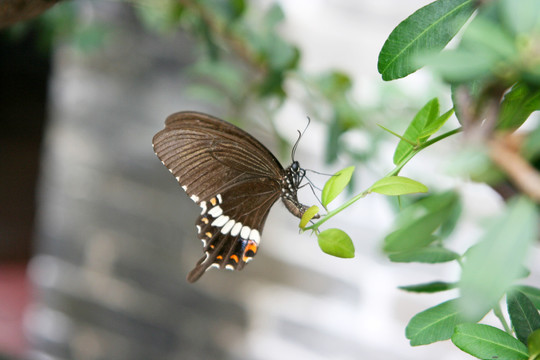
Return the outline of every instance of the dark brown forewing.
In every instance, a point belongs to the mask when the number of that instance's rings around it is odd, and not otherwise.
[[[155,135],[153,141],[154,150],[160,159],[186,190],[189,196],[195,195],[199,200],[207,200],[217,193],[224,191],[238,182],[249,181],[255,177],[271,178],[278,182],[284,173],[283,168],[274,156],[259,142],[250,135],[231,124],[208,115],[194,112],[180,112],[167,117],[165,129]]]

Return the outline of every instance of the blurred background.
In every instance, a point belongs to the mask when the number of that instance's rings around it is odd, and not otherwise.
[[[194,223],[199,211],[152,152],[151,140],[169,114],[182,110],[201,110],[241,125],[264,143],[288,166],[292,144],[310,116],[313,121],[300,143],[296,156],[304,168],[330,173],[350,164],[357,164],[353,191],[359,192],[392,168],[391,155],[397,141],[376,127],[377,122],[401,132],[418,109],[436,93],[445,94],[445,88],[423,71],[396,83],[384,84],[376,70],[378,51],[395,25],[430,0],[250,1],[213,2],[213,8],[194,1],[147,1],[125,2],[80,0],[59,3],[33,21],[12,23],[0,16],[0,144],[0,355],[10,359],[437,359],[471,359],[447,342],[411,348],[403,332],[412,315],[454,295],[410,295],[396,286],[431,281],[436,276],[453,281],[458,273],[454,266],[404,265],[390,263],[381,253],[381,240],[390,229],[397,203],[382,196],[370,196],[334,219],[332,225],[348,231],[356,246],[356,258],[343,260],[321,253],[315,237],[298,233],[298,222],[279,204],[274,207],[266,224],[259,255],[243,272],[209,271],[197,284],[188,284],[184,278],[202,254]],[[437,156],[447,151],[443,142],[419,157],[404,173],[438,190],[453,187],[466,194],[464,207],[470,222],[459,227],[453,248],[464,249],[468,240],[479,233],[473,222],[496,212],[502,202],[491,189],[435,174],[443,167]],[[310,190],[303,190],[298,197],[305,204],[317,203]],[[327,177],[309,174],[310,179],[321,188]],[[9,15],[9,0],[0,10]],[[49,7],[53,1],[33,2]]]

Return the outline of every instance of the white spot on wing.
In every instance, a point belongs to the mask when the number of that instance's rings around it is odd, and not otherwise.
[[[183,185],[182,188],[183,190],[187,192],[187,186]],[[179,181],[179,177],[175,178]]]
[[[201,206],[202,210],[201,209],[201,214],[199,215],[203,215],[205,214],[207,210],[206,201],[202,201],[199,205]]]
[[[256,229],[251,230],[251,231],[248,239],[255,241],[259,246],[260,240],[260,234],[258,230]]]
[[[237,222],[233,227],[230,233],[232,237],[233,236],[237,236],[239,234],[242,227],[242,224],[239,222]]]
[[[243,226],[241,230],[240,234],[243,239],[248,239],[249,235],[251,231],[251,229],[247,226]]]
[[[228,263],[225,267],[225,269],[233,271],[234,269],[233,265],[229,264]]]
[[[218,268],[221,266],[217,263],[214,263],[210,265],[208,269],[213,268]]]
[[[213,208],[208,211],[208,214],[215,218],[216,218],[222,215],[223,214],[223,210],[221,209],[219,205],[217,205],[213,207]]]
[[[229,220],[229,217],[224,215],[222,215],[220,216],[212,222],[211,226],[221,227],[226,224]]]
[[[201,227],[198,225],[196,225],[197,231],[199,234],[201,230]]]
[[[217,194],[217,196],[216,196],[218,200],[218,201],[221,205],[222,202],[222,199],[221,194]]]
[[[199,197],[196,195],[192,195],[191,197],[191,201],[192,200],[196,203],[200,202],[199,201]]]
[[[223,234],[227,234],[232,228],[235,224],[235,221],[231,219],[225,224],[221,230],[222,235]]]

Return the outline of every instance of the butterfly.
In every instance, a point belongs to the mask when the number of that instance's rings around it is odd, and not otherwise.
[[[211,267],[233,270],[241,270],[256,254],[260,245],[261,235],[267,216],[272,206],[278,199],[282,200],[286,208],[295,216],[301,218],[308,207],[297,200],[297,192],[305,175],[305,171],[294,158],[291,165],[285,169],[271,152],[254,137],[237,127],[223,120],[203,113],[187,111],[174,113],[166,119],[165,128],[157,133],[153,139],[154,153],[176,178],[182,188],[201,209],[196,225],[198,236],[203,244],[204,255],[187,277],[188,282],[195,282]]]

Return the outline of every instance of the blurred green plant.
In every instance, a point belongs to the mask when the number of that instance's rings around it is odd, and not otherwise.
[[[426,66],[444,81],[452,99],[452,108],[441,112],[439,100],[434,97],[416,112],[401,134],[385,125],[382,129],[398,138],[392,161],[395,167],[364,190],[334,208],[328,206],[348,187],[354,175],[354,166],[347,167],[330,178],[323,189],[322,204],[327,213],[313,219],[320,209],[316,206],[309,209],[301,220],[299,228],[314,232],[324,253],[344,258],[354,257],[354,241],[342,229],[321,229],[325,223],[372,193],[393,196],[427,192],[428,188],[419,182],[399,175],[402,169],[420,152],[445,139],[460,133],[464,141],[448,156],[461,175],[493,187],[506,201],[505,209],[492,222],[485,225],[484,232],[470,248],[462,253],[452,250],[448,240],[463,219],[460,195],[451,189],[409,199],[397,217],[392,231],[384,238],[382,249],[392,262],[434,264],[456,262],[462,271],[458,279],[401,286],[403,290],[415,293],[434,293],[458,288],[460,295],[412,316],[405,332],[413,347],[450,339],[458,348],[480,359],[540,359],[540,288],[518,284],[527,275],[526,260],[538,238],[538,205],[540,198],[540,125],[531,120],[534,112],[540,110],[540,0],[437,0],[413,13],[392,31],[379,53],[378,68],[383,80],[392,81],[405,77]],[[306,91],[302,98],[314,119],[327,119],[326,162],[334,162],[341,153],[357,160],[366,158],[375,149],[353,151],[340,139],[352,129],[381,129],[364,120],[364,110],[351,97],[353,82],[347,74],[334,69],[320,74],[307,74],[301,70],[301,51],[280,35],[279,26],[285,15],[277,3],[261,11],[246,0],[158,0],[134,2],[135,11],[146,26],[163,34],[182,28],[198,39],[199,48],[192,66],[187,70],[193,80],[190,93],[229,110],[237,120],[255,102],[270,124],[274,113],[291,94],[287,91],[291,83]],[[102,33],[79,27],[64,16],[52,21],[90,37],[81,44],[98,44],[103,38]],[[490,311],[500,319],[502,329],[478,323]],[[461,126],[450,130],[444,126],[454,112]],[[529,131],[514,132],[527,122]],[[500,307],[504,300],[507,308],[508,320]],[[456,43],[450,48],[444,49],[453,38]],[[288,144],[281,138],[282,151]]]

